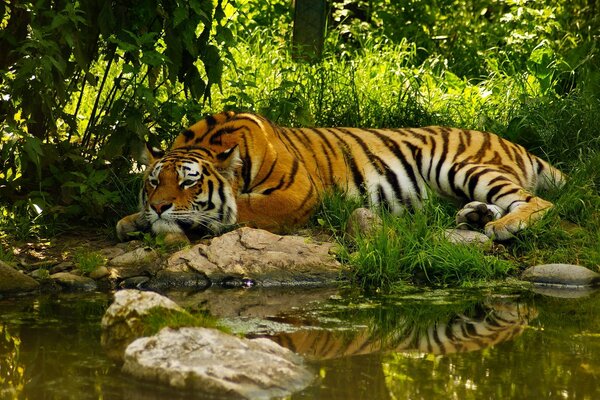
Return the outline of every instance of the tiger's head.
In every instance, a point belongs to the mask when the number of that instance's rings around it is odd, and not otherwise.
[[[239,152],[236,146],[216,155],[212,150],[201,148],[176,148],[165,154],[155,149],[148,148],[146,154],[147,169],[146,169],[141,197],[143,218],[149,223],[154,233],[179,233],[192,230],[216,233],[226,226],[236,223],[237,208],[232,184],[236,168],[240,162]]]

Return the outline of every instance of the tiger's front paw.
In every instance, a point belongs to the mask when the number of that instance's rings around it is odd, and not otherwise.
[[[474,201],[467,204],[457,212],[456,218],[457,228],[461,229],[482,228],[491,222],[500,219],[504,213],[504,210],[493,204],[488,204],[478,201]]]
[[[485,226],[484,231],[485,235],[493,239],[501,241],[511,239],[518,232],[526,228],[527,224],[526,222],[517,216],[511,215],[509,214],[495,221],[489,223]]]
[[[120,241],[126,241],[132,239],[130,233],[148,229],[150,227],[144,226],[140,213],[136,213],[127,216],[119,220],[116,226],[116,232],[117,236]]]

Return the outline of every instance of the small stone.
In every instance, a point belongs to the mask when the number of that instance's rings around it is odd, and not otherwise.
[[[480,232],[470,230],[460,229],[445,229],[443,232],[444,239],[454,244],[474,245],[478,245],[483,246],[487,248],[491,248],[492,242],[490,238],[484,234]]]
[[[99,266],[93,271],[89,274],[89,277],[95,280],[101,279],[109,275],[110,273],[109,269],[107,267],[103,266]]]
[[[49,272],[51,275],[57,273],[62,272],[69,271],[75,268],[75,267],[74,263],[70,262],[62,262],[49,269]]]
[[[382,224],[381,218],[371,210],[367,208],[356,208],[351,214],[347,221],[346,232],[352,239],[360,236],[369,236],[381,228]]]
[[[28,274],[32,277],[37,280],[44,280],[49,279],[50,275],[49,271],[47,269],[42,268],[35,270]]]
[[[97,289],[97,285],[93,279],[87,277],[81,276],[66,272],[60,272],[49,276],[64,289],[71,291],[93,291]]]
[[[564,264],[556,263],[558,264],[548,264],[533,266],[524,271],[521,277],[524,280],[543,285],[551,285],[571,287],[583,287],[600,285],[600,274],[578,265]]]
[[[0,260],[0,294],[10,294],[34,291],[39,288],[39,284],[36,280],[13,268]]]
[[[120,278],[125,278],[146,274],[144,273],[154,274],[160,267],[157,262],[159,255],[156,251],[149,247],[141,247],[132,251],[125,253],[110,260],[108,265],[115,269]]]

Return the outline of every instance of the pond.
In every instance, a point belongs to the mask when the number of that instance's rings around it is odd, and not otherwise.
[[[551,297],[520,289],[443,290],[413,289],[393,294],[368,296],[348,290],[328,289],[255,289],[227,290],[212,289],[199,293],[173,292],[168,295],[187,308],[207,310],[222,317],[233,330],[270,338],[304,355],[318,377],[313,385],[290,398],[300,399],[599,399],[600,392],[600,293],[592,292],[579,298]],[[148,383],[142,383],[122,374],[117,366],[106,358],[100,344],[100,320],[111,299],[111,294],[51,295],[0,300],[0,399],[178,399],[207,398],[197,393],[178,392]]]

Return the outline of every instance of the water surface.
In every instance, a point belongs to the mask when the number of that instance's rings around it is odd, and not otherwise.
[[[249,332],[251,336],[266,336],[303,354],[318,377],[314,385],[291,397],[300,399],[600,399],[600,294],[594,292],[582,298],[557,298],[516,290],[439,291],[423,290],[391,295],[366,296],[334,289],[271,290],[255,288],[251,290],[211,290],[201,293],[171,293],[170,297],[192,309],[206,309],[225,318],[234,330]],[[121,373],[118,367],[106,358],[100,344],[100,320],[110,301],[110,294],[87,294],[0,299],[0,399],[180,399],[207,398],[204,394],[173,391],[157,385],[139,382]]]

